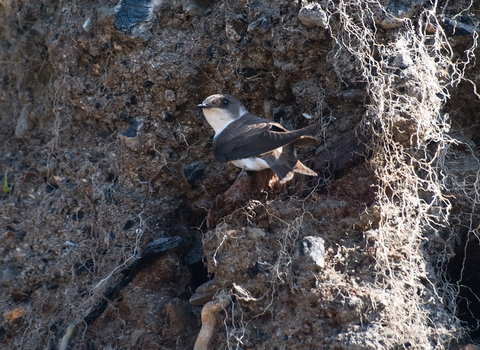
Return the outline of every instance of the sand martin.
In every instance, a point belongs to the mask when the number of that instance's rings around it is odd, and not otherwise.
[[[313,124],[300,130],[288,131],[281,125],[248,112],[243,104],[235,97],[225,94],[217,94],[209,97],[197,106],[203,109],[204,116],[215,132],[213,143],[213,149],[215,160],[222,162],[230,161],[237,167],[248,170],[258,171],[264,169],[271,168],[283,184],[292,179],[295,172],[312,176],[318,175],[299,161],[296,157],[296,147],[300,147],[310,145],[317,141],[314,137],[305,136],[317,126]]]

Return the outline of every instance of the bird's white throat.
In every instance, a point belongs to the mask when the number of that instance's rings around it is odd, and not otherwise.
[[[219,108],[204,108],[203,111],[204,115],[208,122],[215,132],[215,138],[231,123],[238,119],[242,116],[248,111],[244,110],[240,110],[240,115],[236,117],[231,113],[227,110]]]

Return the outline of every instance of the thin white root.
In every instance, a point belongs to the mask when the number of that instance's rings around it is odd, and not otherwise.
[[[213,332],[215,328],[216,320],[216,314],[222,310],[230,303],[231,299],[230,295],[223,291],[221,291],[216,297],[216,299],[207,303],[204,305],[201,313],[202,327],[198,335],[194,346],[194,350],[208,350],[208,344],[212,336]]]

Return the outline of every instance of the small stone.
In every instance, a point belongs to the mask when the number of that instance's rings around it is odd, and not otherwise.
[[[174,102],[176,98],[175,93],[173,90],[166,90],[165,93],[165,100],[169,102]]]
[[[188,182],[191,188],[196,188],[204,177],[205,171],[205,165],[201,162],[197,162],[188,165],[184,167],[183,171],[184,175]]]
[[[225,28],[226,34],[229,39],[234,42],[239,42],[246,33],[246,22],[242,15],[233,15],[229,14],[231,15],[226,15],[226,19]]]
[[[83,25],[82,24],[83,29],[88,33],[91,28],[91,23],[92,25],[91,17],[88,17],[85,21]]]
[[[264,34],[265,34],[270,30],[271,24],[271,20],[268,16],[263,16],[253,22],[249,25],[248,24],[247,31],[250,33],[258,32]]]
[[[143,149],[143,143],[138,136],[139,131],[143,125],[143,121],[139,118],[130,118],[130,124],[128,128],[125,132],[119,134],[119,137],[129,149],[135,152],[138,152]]]
[[[199,286],[195,291],[195,292],[191,297],[189,301],[191,305],[203,305],[208,302],[212,300],[213,297],[221,287],[217,284],[216,284],[214,279],[212,280],[208,281]]]
[[[299,245],[298,250],[298,254],[299,258],[305,257],[303,259],[311,260],[317,266],[321,268],[325,266],[324,258],[325,256],[324,239],[320,237],[307,236],[300,240],[298,244]]]
[[[18,318],[23,316],[24,315],[24,311],[23,307],[19,307],[5,314],[5,319],[10,322],[12,322]]]
[[[346,298],[346,305],[351,308],[356,309],[362,307],[363,303],[361,299],[359,297],[355,296],[351,296],[351,297]]]
[[[306,26],[310,28],[317,26],[317,27],[326,28],[328,27],[328,19],[326,13],[322,9],[320,5],[316,3],[308,3],[303,6],[299,12],[298,19]]]
[[[141,119],[137,118],[133,118],[130,120],[130,124],[128,128],[125,132],[124,132],[119,135],[129,138],[135,138],[137,135],[138,130],[143,126],[143,122]]]
[[[120,30],[134,38],[140,38],[147,41],[152,37],[151,29],[155,18],[154,11],[155,4],[150,0],[121,0],[115,8],[116,11],[114,24],[116,28]]]
[[[32,129],[34,125],[30,117],[30,115],[32,104],[28,102],[23,108],[20,114],[15,130],[15,136],[20,139],[24,137],[28,131]]]
[[[469,36],[469,37],[474,35],[476,31],[475,27],[466,23],[463,23],[457,20],[458,19],[453,19],[445,18],[443,23],[445,30],[445,32],[448,37],[453,36]]]
[[[176,119],[167,111],[169,110],[165,110],[161,113],[160,118],[162,120],[170,123],[174,121]]]
[[[386,30],[389,30],[402,27],[405,25],[404,19],[411,18],[420,11],[421,11],[426,0],[411,0],[407,1],[390,1],[387,6],[382,6],[376,2],[371,8],[372,14],[375,22],[378,26]]]

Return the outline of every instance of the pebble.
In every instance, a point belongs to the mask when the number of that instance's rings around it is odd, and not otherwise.
[[[269,31],[271,26],[271,22],[270,18],[266,16],[261,17],[250,24],[248,25],[247,30],[250,33],[258,32],[264,34],[265,34]]]
[[[328,27],[328,19],[326,13],[322,9],[320,5],[316,3],[308,3],[303,6],[299,12],[298,19],[306,26],[311,28],[317,26],[317,27],[326,28]]]
[[[176,98],[175,92],[172,90],[166,90],[165,93],[165,100],[169,102],[174,102]]]

